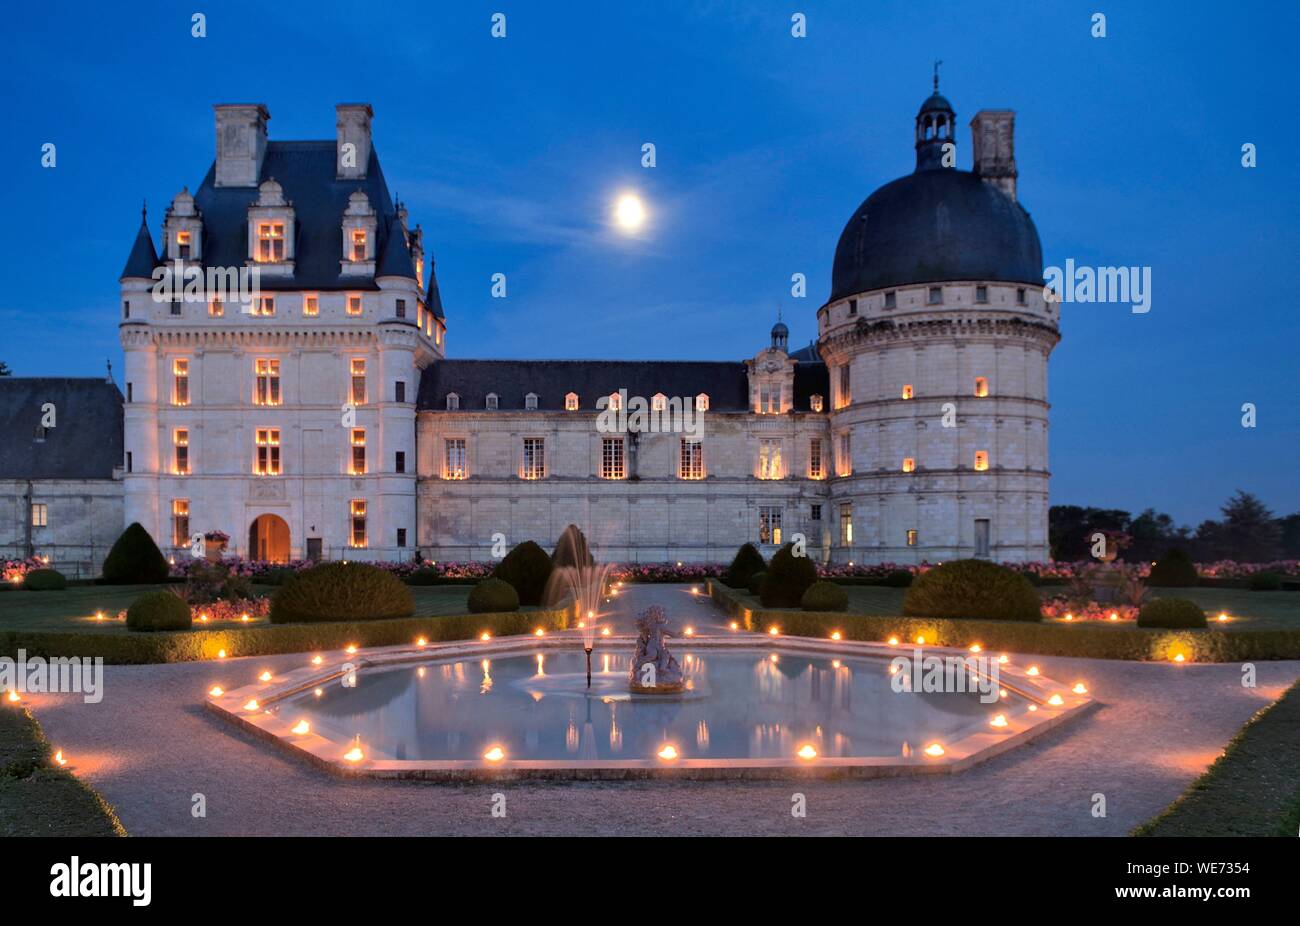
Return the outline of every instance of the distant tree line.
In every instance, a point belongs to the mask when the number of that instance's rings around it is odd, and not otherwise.
[[[1300,512],[1277,518],[1255,495],[1239,490],[1221,506],[1222,519],[1204,521],[1194,529],[1176,525],[1170,516],[1148,508],[1135,517],[1129,511],[1068,505],[1052,506],[1049,512],[1049,542],[1053,558],[1062,561],[1077,561],[1092,558],[1093,537],[1100,531],[1119,548],[1119,559],[1130,562],[1155,561],[1171,549],[1181,549],[1198,562],[1225,560],[1254,563],[1300,558]]]

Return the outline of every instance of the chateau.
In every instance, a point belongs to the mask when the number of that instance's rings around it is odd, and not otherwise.
[[[830,297],[818,311],[817,343],[793,352],[779,321],[750,358],[709,362],[447,360],[448,323],[422,230],[391,196],[374,146],[369,105],[339,104],[333,141],[270,141],[262,104],[216,106],[216,159],[194,193],[182,188],[165,212],[160,251],[144,218],[121,276],[120,334],[126,360],[121,393],[110,381],[0,380],[0,398],[18,443],[0,453],[0,554],[35,552],[92,571],[124,524],[139,520],[171,556],[187,556],[195,534],[223,531],[233,552],[255,558],[487,560],[494,543],[533,539],[550,546],[569,522],[582,526],[602,560],[725,560],[746,539],[769,548],[802,533],[816,558],[835,563],[939,561],[969,555],[1008,561],[1047,559],[1048,461],[1047,360],[1059,338],[1057,307],[1043,298],[1041,249],[1034,224],[1017,199],[1013,112],[984,109],[973,118],[973,170],[956,169],[955,111],[936,88],[915,117],[915,171],[874,191],[850,216],[835,250]],[[686,407],[701,415],[702,430],[611,431],[597,425],[612,396],[615,404],[641,401],[657,412]],[[95,417],[96,438],[66,416],[27,443],[50,383],[62,382]],[[159,278],[175,284],[159,299]]]

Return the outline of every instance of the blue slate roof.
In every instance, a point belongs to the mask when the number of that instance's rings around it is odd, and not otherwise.
[[[150,279],[158,261],[157,253],[147,225],[147,214],[142,209],[142,220],[134,243],[120,278],[132,277]]]
[[[0,453],[0,479],[109,479],[123,460],[123,397],[115,384],[102,378],[24,378],[0,377]],[[42,419],[42,406],[48,402],[55,406],[56,426],[38,434],[38,428]]]

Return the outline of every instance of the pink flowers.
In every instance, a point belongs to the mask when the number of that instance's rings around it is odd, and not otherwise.
[[[240,622],[246,613],[250,618],[266,617],[270,610],[270,597],[258,597],[251,599],[242,599],[232,602],[223,600],[191,606],[191,617],[195,624],[210,622]],[[206,616],[206,622],[200,619]]]
[[[1072,621],[1098,621],[1111,622],[1114,614],[1114,622],[1136,621],[1138,608],[1130,605],[1115,604],[1107,605],[1095,602],[1090,602],[1084,605],[1072,605],[1064,599],[1053,599],[1043,603],[1041,611],[1044,618],[1055,619],[1064,619],[1068,614]]]

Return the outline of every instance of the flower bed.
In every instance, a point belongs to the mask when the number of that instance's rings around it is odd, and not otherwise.
[[[1097,621],[1110,623],[1131,622],[1136,620],[1139,608],[1129,605],[1118,604],[1108,605],[1095,602],[1090,602],[1083,606],[1071,605],[1066,599],[1054,598],[1044,603],[1042,607],[1042,616],[1047,619],[1057,619],[1069,621]]]

